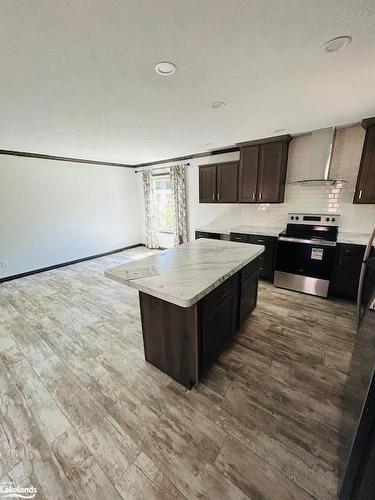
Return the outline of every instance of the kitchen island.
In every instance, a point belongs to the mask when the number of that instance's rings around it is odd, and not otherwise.
[[[105,276],[139,291],[144,347],[146,360],[189,389],[200,380],[224,348],[233,338],[239,327],[255,307],[257,298],[259,257],[264,250],[264,246],[246,244],[220,240],[201,239],[157,253],[139,261],[132,261],[105,271]]]

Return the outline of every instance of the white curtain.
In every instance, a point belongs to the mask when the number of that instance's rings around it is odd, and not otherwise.
[[[185,169],[185,165],[177,165],[170,167],[170,173],[172,193],[174,226],[174,245],[177,246],[183,243],[187,242],[187,226],[186,203],[186,192]]]
[[[145,218],[146,240],[146,246],[149,248],[159,248],[159,244],[157,236],[155,213],[154,205],[153,186],[153,181],[152,174],[151,170],[144,170],[143,173],[144,202],[145,204]]]

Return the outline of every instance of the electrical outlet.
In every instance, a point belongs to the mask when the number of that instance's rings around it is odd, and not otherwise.
[[[6,261],[0,261],[0,268],[4,269],[8,266],[8,262]]]

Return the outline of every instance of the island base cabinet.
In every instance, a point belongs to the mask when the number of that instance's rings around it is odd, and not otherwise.
[[[189,389],[198,382],[198,335],[197,304],[187,308],[181,307],[149,295],[143,292],[139,292],[141,312],[145,359],[175,380]]]
[[[256,306],[258,282],[258,262],[247,266],[225,281],[205,297],[191,307],[184,308],[139,291],[145,357],[147,361],[190,390],[208,370],[235,335],[239,327]]]

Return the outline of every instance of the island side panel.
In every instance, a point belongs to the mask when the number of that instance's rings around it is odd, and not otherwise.
[[[186,308],[175,305],[139,291],[145,359],[178,382],[189,389],[198,382],[198,328],[197,305]]]

